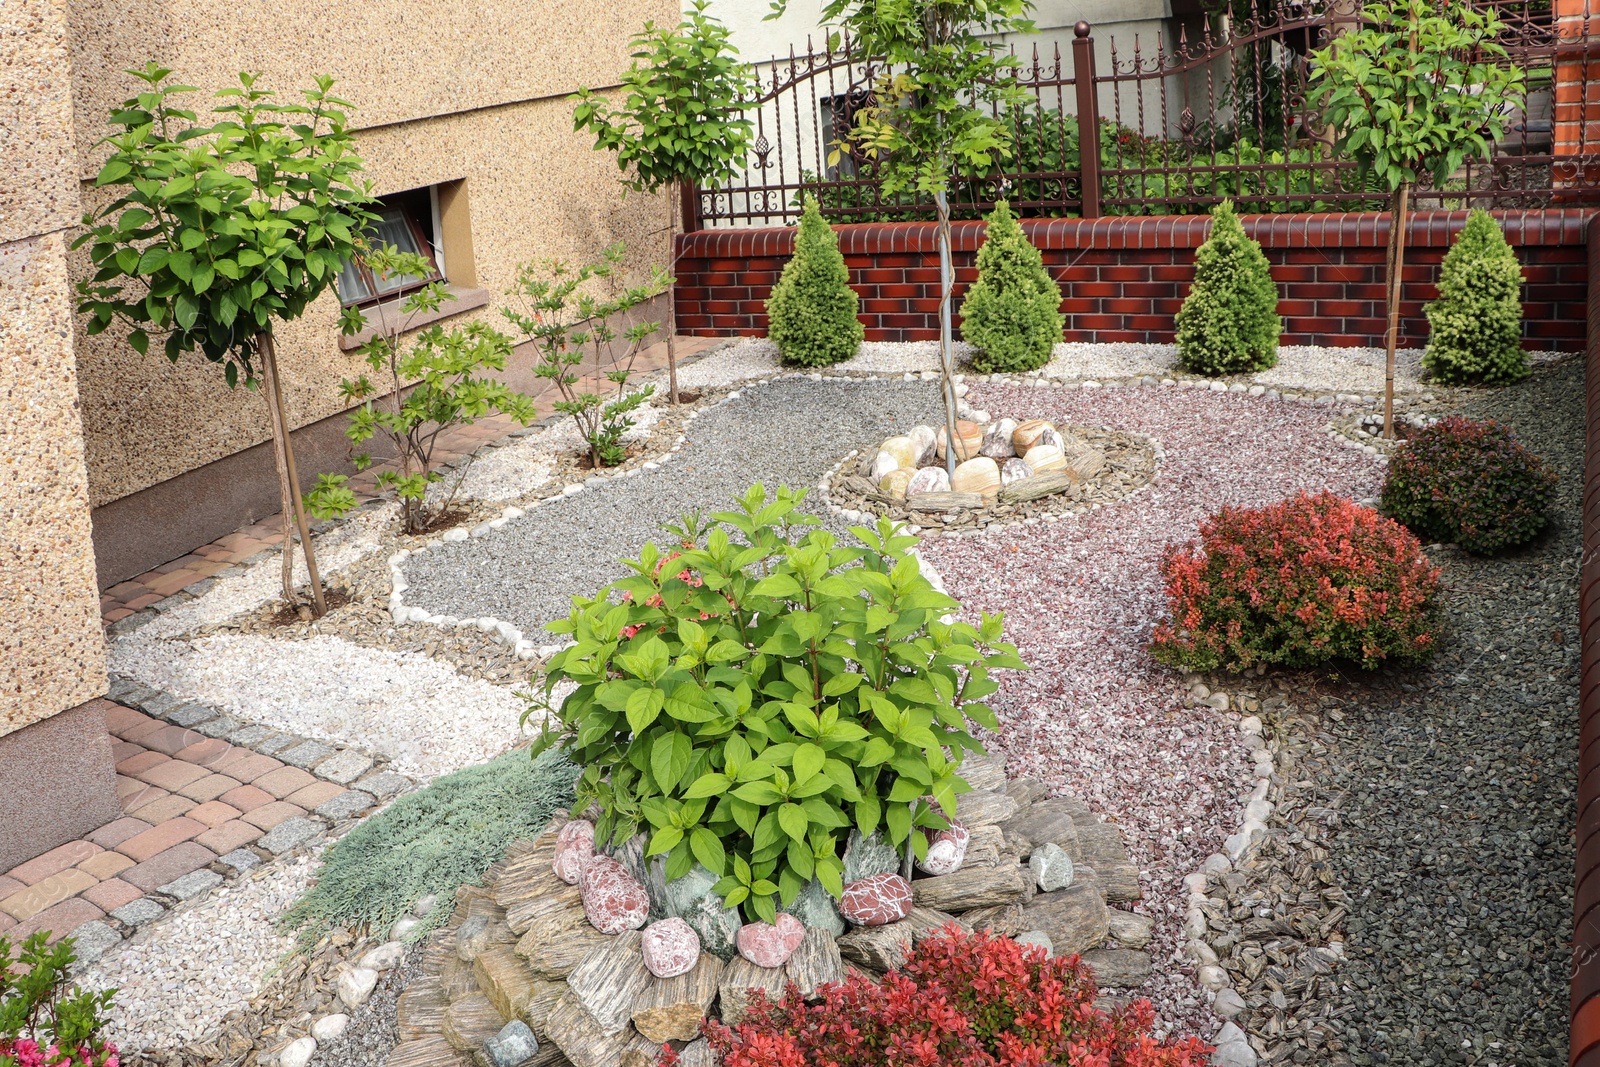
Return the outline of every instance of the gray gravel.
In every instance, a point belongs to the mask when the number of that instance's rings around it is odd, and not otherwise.
[[[352,1013],[349,1025],[339,1038],[319,1046],[310,1062],[315,1067],[382,1067],[391,1051],[399,1042],[396,1007],[399,996],[412,981],[422,973],[422,945],[409,947],[401,966],[383,974],[368,1001]],[[329,1010],[344,1010],[335,1003]]]
[[[1561,475],[1555,524],[1537,542],[1508,557],[1482,560],[1448,548],[1433,553],[1446,569],[1449,631],[1438,659],[1425,673],[1381,675],[1335,686],[1324,728],[1331,750],[1311,758],[1304,772],[1341,812],[1328,859],[1353,900],[1346,926],[1349,960],[1338,972],[1341,1006],[1332,1011],[1351,1062],[1361,1064],[1555,1065],[1566,1059],[1579,655],[1577,575],[1580,556],[1584,386],[1581,362],[1572,361],[1505,390],[1481,393],[1464,405],[1464,414],[1510,422],[1524,444],[1554,463]]]
[[[793,378],[751,388],[730,403],[708,410],[690,425],[683,450],[660,469],[638,477],[599,481],[575,495],[537,508],[492,535],[444,545],[405,562],[406,602],[434,613],[465,617],[490,616],[513,623],[533,637],[545,622],[566,614],[572,595],[588,595],[627,572],[617,560],[635,555],[647,540],[663,544],[661,523],[675,520],[685,512],[726,510],[751,484],[811,486],[849,450],[937,417],[941,409],[936,383],[885,381],[840,382]]]

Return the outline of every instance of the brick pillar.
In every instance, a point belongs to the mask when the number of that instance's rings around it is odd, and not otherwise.
[[[1600,6],[1593,0],[1555,0],[1558,38],[1558,49],[1553,86],[1553,151],[1557,158],[1552,183],[1557,187],[1595,184],[1600,178],[1600,164],[1591,161],[1600,155]]]

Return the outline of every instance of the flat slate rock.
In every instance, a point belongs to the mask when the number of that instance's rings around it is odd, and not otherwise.
[[[783,995],[785,975],[784,969],[758,967],[740,956],[729,962],[722,973],[719,989],[721,1021],[732,1027],[745,1019],[752,990],[764,990],[772,1001]]]
[[[630,1025],[613,1033],[606,1033],[584,1007],[575,994],[569,990],[557,1003],[547,1018],[546,1033],[551,1043],[560,1050],[575,1067],[617,1067],[622,1054],[638,1035]]]
[[[431,1036],[414,1040],[405,1040],[393,1048],[384,1062],[384,1067],[467,1067],[472,1061],[468,1055],[453,1048],[447,1040],[440,1036]]]
[[[1010,863],[991,867],[966,868],[947,875],[914,879],[912,883],[913,900],[916,905],[953,913],[1020,902],[1027,898],[1032,883],[1030,871],[1018,864]]]
[[[838,940],[837,945],[843,958],[870,970],[882,972],[899,967],[909,956],[913,947],[913,930],[905,921],[880,926],[855,928]]]
[[[436,975],[423,975],[412,980],[397,999],[396,1016],[397,1029],[403,1041],[416,1040],[440,1032],[448,1004],[441,981]]]
[[[1109,911],[1096,885],[1086,881],[1061,890],[1039,894],[1021,910],[1024,928],[1039,930],[1049,936],[1056,954],[1062,956],[1080,954],[1099,946],[1109,935]]]
[[[641,931],[631,930],[607,938],[607,943],[591,951],[566,977],[572,992],[603,1034],[609,1036],[627,1030],[636,1000],[655,978],[649,972],[643,960]]]
[[[670,1040],[690,1041],[699,1036],[701,1023],[717,996],[725,965],[719,958],[709,953],[701,953],[694,967],[686,973],[665,979],[652,977],[635,999],[631,1018],[635,1028],[648,1040],[663,1043]]]
[[[446,1040],[459,1051],[469,1053],[497,1034],[506,1022],[486,996],[480,992],[466,995],[452,1001],[444,1016],[442,1030]]]
[[[1082,962],[1091,969],[1099,986],[1112,988],[1127,989],[1138,988],[1146,982],[1152,973],[1152,962],[1148,953],[1127,948],[1092,949],[1081,954]]]
[[[810,998],[826,983],[843,981],[844,965],[834,936],[824,929],[810,929],[784,966],[785,980],[795,984],[803,997]]]

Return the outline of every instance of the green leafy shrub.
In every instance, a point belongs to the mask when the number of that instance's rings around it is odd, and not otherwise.
[[[71,985],[69,969],[75,958],[72,938],[66,937],[48,947],[49,931],[39,931],[17,945],[0,935],[0,1065],[7,1067],[119,1067],[117,1047],[99,1037],[116,991],[87,992]]]
[[[849,286],[848,271],[832,228],[823,220],[815,200],[808,197],[796,236],[794,254],[768,298],[769,335],[787,364],[801,366],[826,366],[847,360],[856,353],[864,337],[864,328],[858,319],[859,297]]]
[[[640,321],[619,330],[614,321],[665,291],[672,281],[664,268],[655,268],[643,284],[628,287],[619,282],[627,254],[623,242],[607,248],[600,262],[574,267],[557,259],[521,267],[511,295],[522,300],[523,308],[502,308],[503,314],[535,348],[535,376],[554,382],[561,398],[553,404],[557,411],[571,416],[589,448],[592,467],[616,466],[626,459],[622,436],[636,424],[632,414],[654,394],[654,386],[628,391],[633,364],[646,340],[660,329],[659,321]],[[597,376],[610,384],[609,397],[592,390],[578,373],[587,358],[602,372]]]
[[[1276,310],[1278,296],[1268,262],[1258,243],[1246,236],[1230,201],[1225,201],[1213,209],[1211,233],[1197,251],[1195,281],[1176,319],[1176,342],[1184,369],[1212,376],[1263,370],[1275,365],[1282,324]]]
[[[377,932],[387,931],[420,897],[437,894],[442,902],[406,938],[415,942],[450,918],[449,899],[461,884],[479,885],[484,872],[502,857],[511,841],[540,835],[556,809],[571,806],[577,770],[559,752],[546,752],[530,763],[526,750],[513,750],[491,761],[441,777],[422,789],[399,798],[383,811],[361,822],[328,848],[316,884],[283,916],[281,929],[300,932],[302,944],[312,943],[330,928],[366,926]]]
[[[1547,523],[1546,512],[1557,477],[1539,458],[1525,449],[1508,429],[1492,421],[1479,422],[1450,416],[1401,443],[1391,460],[1380,500],[1383,511],[1428,541],[1453,542],[1470,552],[1488,555],[1522,544],[1537,535]]]
[[[1522,270],[1516,255],[1493,218],[1482,209],[1472,210],[1464,227],[1444,259],[1439,282],[1440,297],[1424,308],[1430,324],[1429,342],[1423,358],[1423,368],[1445,384],[1500,384],[1520,380],[1530,372],[1521,344],[1522,310],[1521,296]]]
[[[1062,298],[1060,288],[1044,267],[1040,252],[1030,243],[1003,199],[988,218],[987,237],[977,256],[978,278],[967,292],[961,308],[963,337],[976,348],[971,363],[979,373],[1034,371],[1049,362],[1053,346],[1062,341],[1064,317],[1059,310]]]
[[[548,627],[576,641],[548,663],[545,692],[566,681],[578,686],[552,714],[560,729],[545,735],[585,769],[577,785],[577,805],[600,804],[597,841],[620,844],[643,830],[650,834],[648,855],[666,854],[666,877],[682,877],[697,861],[722,878],[715,889],[730,905],[770,922],[814,876],[837,897],[842,891],[842,845],[851,827],[924,853],[927,839],[911,828],[947,826],[927,797],[949,812],[966,785],[958,772],[965,751],[982,751],[967,721],[995,730],[996,716],[981,701],[997,689],[991,670],[1023,667],[1012,645],[1002,643],[1002,617],[985,614],[979,626],[941,620],[960,605],[931,585],[908,550],[917,542],[890,522],[851,529],[865,548],[846,548],[797,508],[805,495],[780,488],[772,500],[758,483],[731,512],[713,514],[713,525],[688,517],[668,552],[650,543],[628,565],[635,573],[574,604],[569,618]]]
[[[1439,571],[1425,556],[1417,539],[1399,524],[1343,498],[1325,493],[1298,497],[1261,508],[1224,508],[1201,524],[1199,541],[1167,548],[1161,567],[1172,614],[1154,630],[1149,651],[1158,662],[1190,670],[1243,670],[1260,664],[1304,667],[1335,660],[1353,661],[1370,670],[1387,661],[1418,663],[1432,655],[1437,644]]]

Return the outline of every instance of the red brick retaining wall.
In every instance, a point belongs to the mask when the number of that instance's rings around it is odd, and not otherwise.
[[[1193,280],[1193,249],[1203,242],[1209,220],[1202,216],[1028,220],[1021,223],[1063,288],[1066,340],[1090,342],[1171,342],[1174,317]],[[1244,227],[1265,249],[1280,289],[1285,344],[1383,345],[1385,328],[1383,273],[1389,221],[1384,213],[1245,216]],[[702,230],[678,237],[677,325],[680,333],[708,336],[766,333],[764,302],[792,250],[792,228]],[[837,229],[870,340],[919,340],[937,338],[938,274],[935,226],[930,222],[843,225]],[[1531,349],[1580,350],[1584,347],[1588,272],[1585,231],[1591,212],[1569,209],[1495,213],[1524,263],[1525,346]],[[1403,290],[1401,346],[1422,347],[1428,334],[1422,305],[1435,297],[1439,263],[1467,217],[1465,212],[1426,212],[1412,217]],[[953,225],[957,302],[975,276],[974,260],[984,225],[967,221]]]

